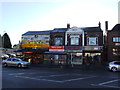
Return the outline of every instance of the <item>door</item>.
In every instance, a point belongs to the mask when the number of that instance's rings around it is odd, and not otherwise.
[[[72,54],[71,59],[72,57],[71,62],[71,64],[76,64],[81,65],[83,61],[82,57],[82,53],[72,53],[71,56]]]

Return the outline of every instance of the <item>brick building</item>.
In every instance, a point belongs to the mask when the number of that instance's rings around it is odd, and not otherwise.
[[[68,55],[68,59],[70,63],[70,64],[75,65],[79,65],[84,64],[84,57],[88,57],[87,56],[89,57],[89,62],[92,63],[96,64],[100,63],[98,64],[102,63],[103,57],[103,32],[100,27],[100,23],[98,27],[86,27],[82,28],[74,27],[71,28],[66,31],[65,49],[65,50]]]
[[[104,57],[108,60],[106,61],[120,60],[120,24],[116,24],[112,29],[113,30],[107,30],[108,28],[108,21],[106,24],[106,39],[105,43],[106,47],[106,57]]]
[[[103,32],[100,27],[101,26],[97,27],[89,27],[83,28],[84,32],[84,43],[83,56],[88,56],[91,58],[89,59],[91,63],[98,64],[102,63],[103,57]]]
[[[71,27],[73,28],[69,28],[66,32],[65,37],[66,37],[65,44],[65,50],[68,55],[69,64],[75,65],[79,65],[83,63],[83,59],[82,56],[83,58],[83,53],[82,53],[84,45],[84,41],[83,43],[84,40],[83,39],[84,35],[83,37],[84,33],[83,29],[76,27]]]
[[[65,47],[64,49],[65,45],[65,33],[67,29],[68,28],[56,28],[50,32],[50,41],[49,52],[45,52],[44,55],[44,62],[46,59],[46,63],[48,63],[53,64],[53,63],[58,65],[61,64],[66,64],[66,61],[67,55],[65,51]]]

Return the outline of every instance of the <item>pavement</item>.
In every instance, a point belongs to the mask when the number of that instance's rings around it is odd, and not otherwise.
[[[89,70],[105,70],[106,72],[107,68],[108,70],[107,65],[101,65],[103,64],[99,65],[101,64],[97,65],[92,64],[90,65],[72,65],[74,66],[70,65],[53,65],[39,64],[31,64],[31,67],[38,67],[43,68],[41,67],[46,68],[55,68],[68,69],[76,69]]]

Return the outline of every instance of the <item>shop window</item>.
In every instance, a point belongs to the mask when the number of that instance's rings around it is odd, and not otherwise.
[[[113,37],[113,42],[120,42],[120,37]]]
[[[87,40],[87,45],[98,45],[98,37],[88,37]]]
[[[112,52],[114,57],[116,57],[120,58],[120,49],[114,48],[113,47]]]
[[[82,53],[72,53],[72,56],[71,59],[72,57],[71,61],[72,59],[71,63],[74,64],[82,64]]]
[[[61,37],[55,37],[54,40],[54,42],[56,46],[63,45],[63,38]]]

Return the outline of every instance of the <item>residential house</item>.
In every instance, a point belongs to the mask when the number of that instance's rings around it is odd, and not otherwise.
[[[107,59],[108,63],[109,61],[120,60],[120,24],[116,24],[112,29],[113,30],[108,30],[108,28],[106,28],[106,43],[105,41],[106,49],[106,57],[105,58]],[[107,24],[106,26],[108,26]]]

